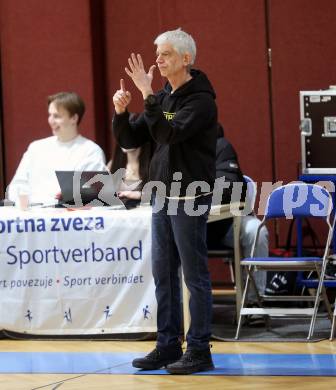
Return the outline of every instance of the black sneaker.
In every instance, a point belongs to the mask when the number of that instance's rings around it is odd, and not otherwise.
[[[244,324],[251,327],[257,327],[266,326],[266,316],[261,314],[249,314],[251,315],[244,316]],[[246,305],[247,308],[260,308],[261,306],[256,303],[251,303]]]
[[[330,279],[335,280],[336,278],[336,261],[334,258],[335,255],[333,255],[329,257],[330,261],[327,264],[325,273],[325,277],[326,279]]]
[[[188,349],[180,359],[174,363],[167,366],[167,371],[171,374],[191,374],[196,372],[213,370],[214,366],[209,348],[202,350]]]
[[[253,314],[246,317],[248,318],[246,320],[247,326],[254,327],[265,327],[267,323],[266,321],[266,317],[263,315]]]
[[[285,275],[281,273],[275,273],[265,289],[265,294],[270,296],[275,295],[284,295],[289,293],[288,281]]]
[[[156,370],[171,363],[173,363],[179,360],[183,354],[182,349],[180,344],[176,344],[163,347],[157,347],[147,355],[142,358],[137,358],[133,360],[132,365],[133,367],[142,369],[147,370]]]

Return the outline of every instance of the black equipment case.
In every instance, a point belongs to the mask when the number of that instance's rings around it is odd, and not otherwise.
[[[329,89],[317,91],[300,91],[301,147],[302,161],[302,174],[336,174],[336,86],[331,86]]]

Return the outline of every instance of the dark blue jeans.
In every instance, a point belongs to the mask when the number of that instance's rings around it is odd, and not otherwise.
[[[179,277],[179,267],[181,264],[187,288],[190,292],[190,298],[189,307],[191,319],[191,324],[187,334],[187,340],[188,348],[202,349],[208,347],[211,333],[210,327],[211,323],[212,307],[211,283],[208,268],[208,262],[206,236],[206,230],[207,219],[210,208],[212,196],[208,195],[191,200],[176,200],[166,199],[164,206],[161,210],[157,210],[159,203],[158,199],[154,200],[152,220],[152,269],[156,290],[156,297],[158,306],[157,317],[157,343],[158,347],[177,343],[181,328],[182,317],[181,308],[181,285]],[[196,210],[201,207],[206,210],[199,216],[190,216],[186,211],[190,207]],[[176,209],[176,215],[168,215],[173,213],[171,209]],[[168,209],[168,204],[174,207]]]

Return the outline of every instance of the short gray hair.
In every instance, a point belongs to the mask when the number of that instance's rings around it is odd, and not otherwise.
[[[177,28],[179,29],[164,32],[157,37],[154,42],[155,45],[158,45],[166,43],[170,43],[178,53],[182,55],[186,53],[186,52],[190,53],[191,57],[191,63],[190,65],[194,64],[196,55],[196,45],[194,40],[191,35],[185,32],[181,28]]]

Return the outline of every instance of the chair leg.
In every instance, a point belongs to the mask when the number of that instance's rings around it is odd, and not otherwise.
[[[336,321],[335,322],[336,315],[336,308],[333,316],[333,317],[331,329],[330,340],[331,342],[334,338],[334,336]]]
[[[322,284],[321,291],[323,297],[323,301],[325,306],[328,313],[329,318],[332,323],[333,314],[332,310],[327,294],[326,289],[323,282],[325,278],[326,262],[324,262],[320,273],[318,269],[316,269],[319,279],[322,280]]]
[[[313,315],[311,321],[308,335],[307,339],[310,340],[312,336],[314,331],[317,314],[318,309],[320,301],[322,295],[325,301],[325,302],[327,306],[328,299],[326,293],[324,294],[323,290],[325,290],[325,288],[323,284],[325,272],[325,262],[322,266],[322,269],[320,273],[317,266],[316,270],[319,277],[319,281],[315,299]]]
[[[241,306],[240,304],[240,309],[244,308],[245,306],[247,294],[250,280],[249,272],[250,270],[250,266],[247,275],[245,286],[242,297]],[[241,310],[240,310],[238,322],[236,332],[235,339],[238,340],[242,323],[242,319],[243,315],[241,314]]]
[[[241,326],[242,320],[242,316],[240,313],[239,317],[236,331],[235,340],[238,340],[239,338]]]
[[[315,300],[313,314],[311,320],[309,331],[308,335],[307,340],[310,340],[312,336],[314,331],[317,314],[318,309],[320,301],[321,291],[321,279],[320,281],[317,290]]]

